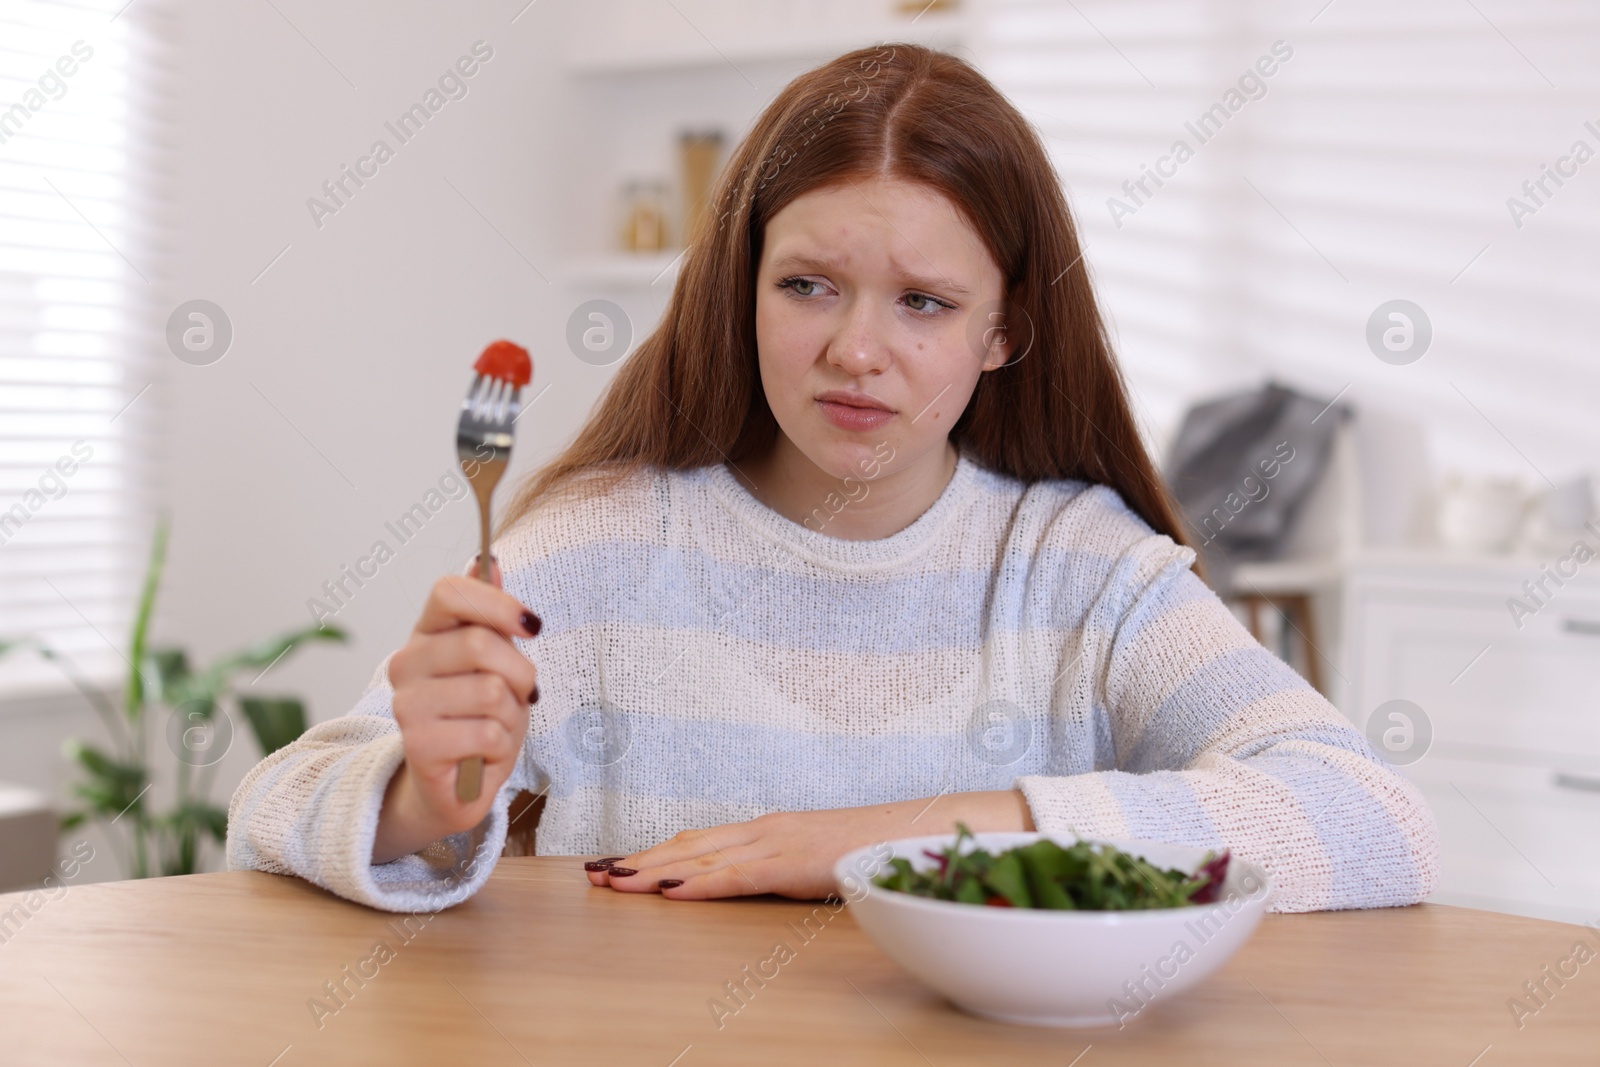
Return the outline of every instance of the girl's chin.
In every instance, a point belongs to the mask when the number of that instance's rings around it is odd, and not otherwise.
[[[904,456],[901,446],[893,443],[887,438],[836,432],[795,444],[795,448],[815,467],[829,476],[841,480],[848,478],[865,481],[874,479],[885,473],[892,460],[897,468],[903,464]]]

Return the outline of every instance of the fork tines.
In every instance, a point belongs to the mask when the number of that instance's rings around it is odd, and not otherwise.
[[[463,413],[475,421],[508,428],[519,414],[520,387],[503,379],[477,375],[463,403]]]

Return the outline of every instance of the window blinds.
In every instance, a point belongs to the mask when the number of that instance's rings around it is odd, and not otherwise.
[[[151,529],[160,388],[153,388],[160,366],[151,347],[163,336],[156,289],[160,274],[160,212],[153,185],[163,133],[158,5],[91,0],[75,3],[0,0],[0,639],[36,634],[78,662],[92,680],[108,680],[124,669],[128,625]],[[0,663],[0,695],[62,685],[60,671],[30,656],[14,654]]]
[[[1086,257],[1153,445],[1164,448],[1189,402],[1274,376],[1325,395],[1398,412],[1428,426],[1435,467],[1514,475],[1537,488],[1600,461],[1600,427],[1591,412],[1600,390],[1600,361],[1593,359],[1600,200],[1600,143],[1600,6],[1578,0],[1303,0],[1139,0],[985,0],[977,60],[1046,138],[1088,248]],[[1369,316],[1395,298],[1423,307],[1433,325],[1432,349],[1408,366],[1377,359],[1364,337]]]

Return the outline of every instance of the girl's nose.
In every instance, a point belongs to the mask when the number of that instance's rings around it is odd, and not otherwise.
[[[885,335],[885,324],[881,322],[871,302],[857,298],[848,307],[828,348],[827,357],[830,363],[852,377],[882,371],[889,362],[889,347],[882,339]]]

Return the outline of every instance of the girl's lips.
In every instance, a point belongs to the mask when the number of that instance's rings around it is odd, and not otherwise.
[[[824,400],[817,401],[822,414],[833,424],[843,429],[857,431],[870,429],[879,426],[894,417],[894,412],[875,407],[861,407]]]

